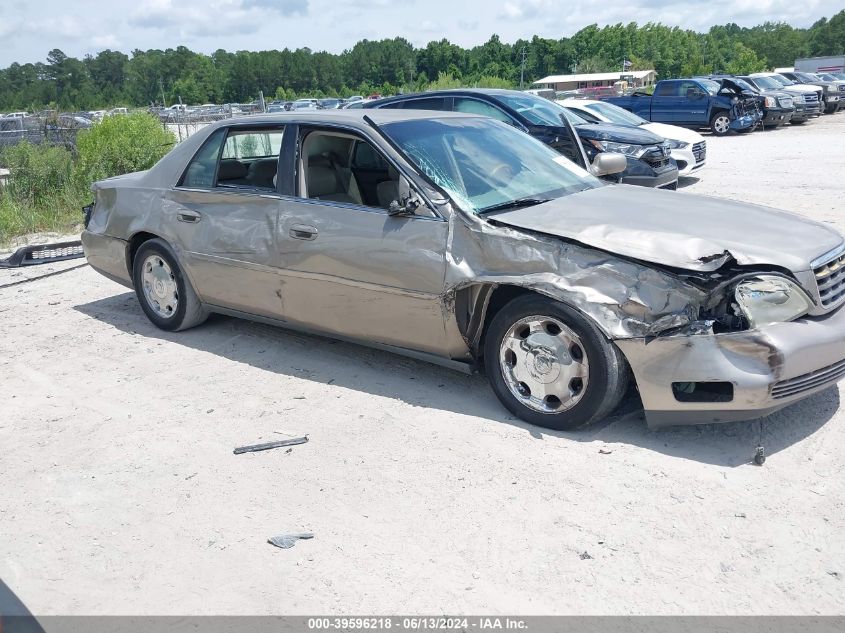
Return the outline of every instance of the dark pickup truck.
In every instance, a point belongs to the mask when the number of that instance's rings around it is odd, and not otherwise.
[[[756,95],[744,91],[742,87],[729,79],[712,80],[708,79],[677,79],[660,81],[656,85],[652,95],[638,91],[629,96],[602,98],[607,101],[632,112],[649,121],[694,128],[710,128],[714,135],[722,136],[733,131],[751,131],[757,126],[762,118]]]

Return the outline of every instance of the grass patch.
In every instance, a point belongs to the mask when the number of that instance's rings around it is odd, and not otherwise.
[[[35,145],[25,142],[4,149],[0,155],[0,165],[9,169],[11,173],[5,185],[0,186],[0,245],[7,243],[13,238],[24,234],[51,231],[68,233],[77,230],[82,220],[81,207],[92,201],[91,184],[95,181],[121,174],[151,168],[176,142],[172,133],[163,129],[158,119],[145,113],[110,117],[78,134],[76,152],[57,146]]]
[[[63,191],[37,205],[22,203],[4,195],[0,195],[0,247],[7,244],[14,238],[21,235],[48,231],[63,233],[74,233],[81,230],[82,215],[81,207],[90,202],[90,193],[87,197],[74,192]]]

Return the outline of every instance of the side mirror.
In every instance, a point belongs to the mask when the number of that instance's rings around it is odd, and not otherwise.
[[[596,155],[591,166],[591,172],[598,177],[620,173],[624,171],[627,167],[627,159],[625,155],[619,153],[601,152]]]
[[[391,189],[387,211],[389,216],[403,216],[414,215],[417,209],[421,207],[423,202],[411,187],[409,182],[402,175],[397,182],[390,181],[379,184],[379,197],[381,198],[383,194],[383,188],[387,189]]]
[[[410,216],[415,214],[417,209],[422,206],[422,202],[416,195],[412,195],[401,200],[393,200],[390,204],[387,210],[389,216]]]

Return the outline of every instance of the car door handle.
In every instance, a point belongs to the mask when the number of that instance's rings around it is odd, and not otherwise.
[[[316,239],[318,232],[317,228],[307,225],[296,224],[291,226],[289,233],[290,237],[296,239],[312,241]]]
[[[202,217],[200,213],[194,211],[185,210],[178,212],[177,217],[178,221],[188,223],[196,223],[200,221]]]

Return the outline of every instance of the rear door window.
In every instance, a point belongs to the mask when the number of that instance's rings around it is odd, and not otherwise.
[[[177,186],[192,188],[213,188],[215,180],[215,174],[224,139],[226,135],[226,128],[221,128],[214,132],[205,142],[189,164]]]
[[[663,81],[654,92],[654,96],[669,97],[673,97],[678,96],[678,82],[673,82]]]
[[[266,129],[254,129],[222,128],[214,132],[195,155],[182,177],[178,186],[194,188],[254,188],[264,190],[275,190],[280,150],[284,131],[283,127],[274,126]]]
[[[283,128],[275,127],[267,129],[240,129],[234,128],[229,131],[222,153],[217,179],[216,187],[256,188],[264,190],[275,190],[279,158],[283,137]]]

